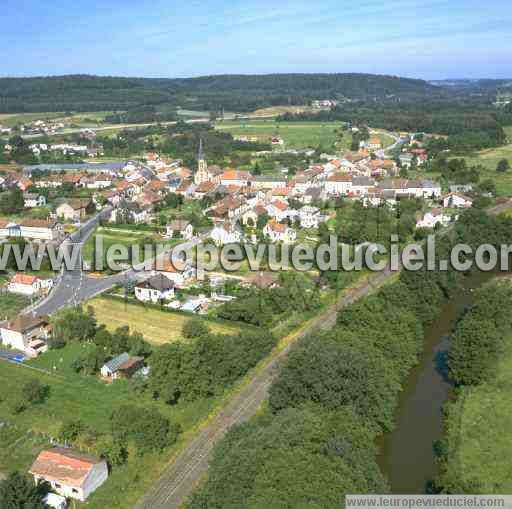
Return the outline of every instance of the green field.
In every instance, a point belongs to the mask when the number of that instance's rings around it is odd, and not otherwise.
[[[0,296],[0,320],[10,319],[17,315],[19,312],[30,304],[30,299],[25,296],[7,293],[2,293]]]
[[[100,111],[98,112],[86,112],[67,115],[63,112],[22,113],[14,114],[0,114],[0,124],[10,127],[17,125],[17,124],[28,123],[38,120],[50,120],[59,121],[68,124],[72,124],[81,127],[90,127],[95,126],[99,123],[103,123],[105,117],[113,112],[107,111]]]
[[[182,326],[192,319],[192,315],[178,312],[163,311],[133,303],[126,303],[120,300],[101,298],[96,298],[87,303],[93,307],[98,322],[106,325],[109,330],[113,330],[118,327],[128,325],[131,330],[141,332],[150,343],[157,345],[182,339]],[[207,320],[208,325],[212,332],[222,334],[238,333],[239,329],[238,325]]]
[[[485,173],[481,174],[481,180],[489,178],[496,182],[497,192],[499,196],[512,196],[512,168],[504,173],[500,173],[496,172],[496,168],[500,159],[507,159],[512,167],[512,125],[504,128],[508,138],[508,144],[500,147],[481,151],[470,157],[464,157],[469,165],[482,165],[486,169]]]
[[[495,379],[473,388],[463,388],[456,402],[450,406],[449,415],[447,422],[447,442],[452,445],[447,452],[448,476],[459,485],[476,487],[473,491],[480,493],[508,493],[512,490],[512,351],[497,365]]]
[[[0,383],[2,387],[2,396],[0,400],[0,420],[8,424],[0,429],[0,471],[5,473],[15,470],[26,471],[41,449],[49,445],[49,438],[57,434],[63,422],[78,419],[100,433],[108,432],[110,427],[109,419],[113,409],[124,403],[157,407],[163,414],[181,425],[186,435],[194,426],[208,415],[215,403],[213,399],[184,403],[172,406],[153,400],[150,396],[134,392],[127,381],[119,381],[108,386],[95,378],[74,374],[69,365],[84,347],[78,344],[70,344],[63,349],[49,352],[36,361],[30,361],[30,365],[53,369],[52,365],[57,365],[56,374],[47,374],[0,360]],[[151,484],[168,462],[170,457],[179,448],[180,442],[158,454],[147,454],[142,457],[131,453],[127,464],[113,469],[107,482],[88,499],[87,507],[94,509],[116,509],[132,507],[138,498]],[[13,414],[9,407],[8,396],[31,376],[50,386],[50,395],[44,403],[30,408],[18,414]]]
[[[88,261],[94,260],[94,253],[96,236],[101,236],[103,244],[104,262],[104,267],[106,270],[106,255],[109,248],[113,245],[117,244],[128,248],[133,245],[137,245],[156,240],[161,239],[158,235],[150,231],[142,231],[122,229],[112,228],[99,226],[86,242],[83,247],[83,258]],[[142,247],[140,256],[142,257],[143,252]]]
[[[336,141],[336,150],[344,150],[350,148],[351,138],[349,132],[343,132],[343,139],[334,130],[341,131],[342,122],[277,122],[274,120],[253,120],[243,121],[239,120],[237,121],[226,121],[216,123],[216,129],[229,132],[235,136],[239,136],[243,135],[256,137],[263,142],[268,142],[272,136],[280,136],[285,142],[284,149],[300,149],[311,148],[316,149],[319,145],[329,150]]]

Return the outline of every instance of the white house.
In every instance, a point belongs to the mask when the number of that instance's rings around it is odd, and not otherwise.
[[[304,205],[299,211],[300,226],[303,228],[318,228],[319,224],[324,220],[323,216],[321,216],[319,208],[309,205]]]
[[[439,224],[443,226],[448,224],[450,221],[450,216],[445,215],[441,209],[434,209],[431,211],[426,213],[418,218],[416,225],[417,228],[433,228]]]
[[[157,303],[166,300],[170,300],[174,298],[174,282],[162,274],[156,274],[144,281],[139,283],[135,287],[135,297],[142,302],[148,302]]]
[[[347,174],[343,174],[337,173],[329,176],[325,182],[324,187],[326,193],[330,195],[334,195],[338,196],[347,194],[351,191],[352,185],[352,177]]]
[[[8,292],[29,296],[37,295],[49,291],[49,290],[53,284],[53,279],[42,279],[36,276],[22,273],[18,273],[13,276],[8,285]]]
[[[227,244],[236,243],[240,242],[241,238],[241,233],[234,225],[230,223],[220,224],[214,226],[209,235],[214,242],[217,246],[221,246]]]
[[[32,208],[41,207],[46,205],[46,200],[45,196],[40,194],[34,193],[29,193],[27,192],[23,194],[24,203],[24,207],[27,208]]]
[[[10,321],[3,323],[0,327],[1,342],[5,346],[22,351],[31,357],[36,357],[38,354],[47,350],[47,346],[44,341],[48,339],[51,329],[48,319],[45,317],[20,314]]]
[[[290,216],[291,211],[288,204],[281,200],[275,200],[265,207],[265,208],[269,216],[279,222],[285,219]]]
[[[52,490],[63,496],[84,502],[90,495],[108,479],[108,470],[106,461],[68,449],[60,448],[44,449],[29,469],[29,473],[33,475],[36,483],[44,481],[50,484]]]
[[[175,219],[170,222],[166,227],[166,236],[170,238],[176,236],[180,236],[186,240],[190,240],[193,236],[193,225],[189,221],[182,219]]]
[[[462,194],[452,192],[447,195],[443,197],[443,207],[448,208],[470,208],[473,203],[472,199]]]
[[[270,220],[267,224],[263,229],[263,233],[273,242],[278,242],[291,243],[296,240],[296,233],[294,229],[287,226],[279,223],[274,220]]]

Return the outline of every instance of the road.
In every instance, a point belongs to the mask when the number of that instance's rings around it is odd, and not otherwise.
[[[77,266],[70,271],[64,268],[49,296],[24,312],[39,315],[50,315],[67,306],[72,306],[88,300],[101,293],[119,284],[123,284],[131,279],[141,279],[148,276],[150,272],[143,270],[142,264],[110,276],[100,278],[87,276],[87,272],[83,270],[81,251],[82,246],[93,232],[100,218],[108,214],[112,208],[106,208],[92,218],[86,223],[65,242],[69,245],[79,246],[80,252],[77,262]],[[180,248],[188,249],[198,244],[203,238],[196,237],[184,243],[180,244]],[[159,257],[164,257],[168,253],[162,253]]]
[[[31,313],[37,315],[44,315],[51,314],[63,307],[74,304],[80,301],[82,297],[88,294],[93,295],[95,291],[99,291],[103,283],[99,280],[87,277],[82,268],[81,248],[90,235],[91,235],[101,218],[109,213],[112,208],[108,207],[97,214],[85,223],[67,239],[63,243],[64,247],[70,248],[74,245],[80,249],[80,253],[75,267],[69,270],[63,267],[59,276],[49,296],[34,306],[25,310],[25,313]]]
[[[290,343],[267,363],[250,381],[243,389],[234,395],[231,399],[213,419],[164,471],[160,478],[144,496],[136,504],[135,509],[166,509],[179,508],[197,486],[207,471],[213,447],[226,433],[234,425],[242,423],[252,418],[260,406],[268,398],[268,390],[278,374],[280,363],[285,359],[294,343]],[[393,277],[396,273],[388,271],[373,275],[344,296],[336,305],[314,319],[304,328],[298,337],[303,337],[319,329],[329,329],[335,325],[338,310],[363,297]]]

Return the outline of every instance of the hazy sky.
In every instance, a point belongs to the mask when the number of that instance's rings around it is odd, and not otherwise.
[[[487,77],[512,78],[512,9],[510,0],[447,0],[443,1],[385,0],[321,0],[317,1],[215,0],[206,2],[159,0],[2,0],[0,7],[0,75],[18,76],[81,73],[108,75],[178,77],[228,73],[317,72],[362,72],[392,74],[433,79],[460,77]]]

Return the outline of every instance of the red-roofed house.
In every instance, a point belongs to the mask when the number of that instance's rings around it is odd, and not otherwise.
[[[296,234],[295,230],[283,224],[281,224],[274,220],[270,220],[267,224],[263,229],[263,233],[273,242],[281,242],[290,243],[296,241]]]
[[[42,279],[36,276],[20,273],[18,273],[13,276],[8,285],[8,292],[31,296],[47,291],[51,288],[53,281],[50,279]]]
[[[36,459],[28,472],[34,476],[35,482],[45,481],[49,483],[52,489],[61,495],[84,502],[89,495],[105,482],[108,477],[108,470],[106,462],[92,456],[86,455],[62,448],[53,448],[42,451]]]

